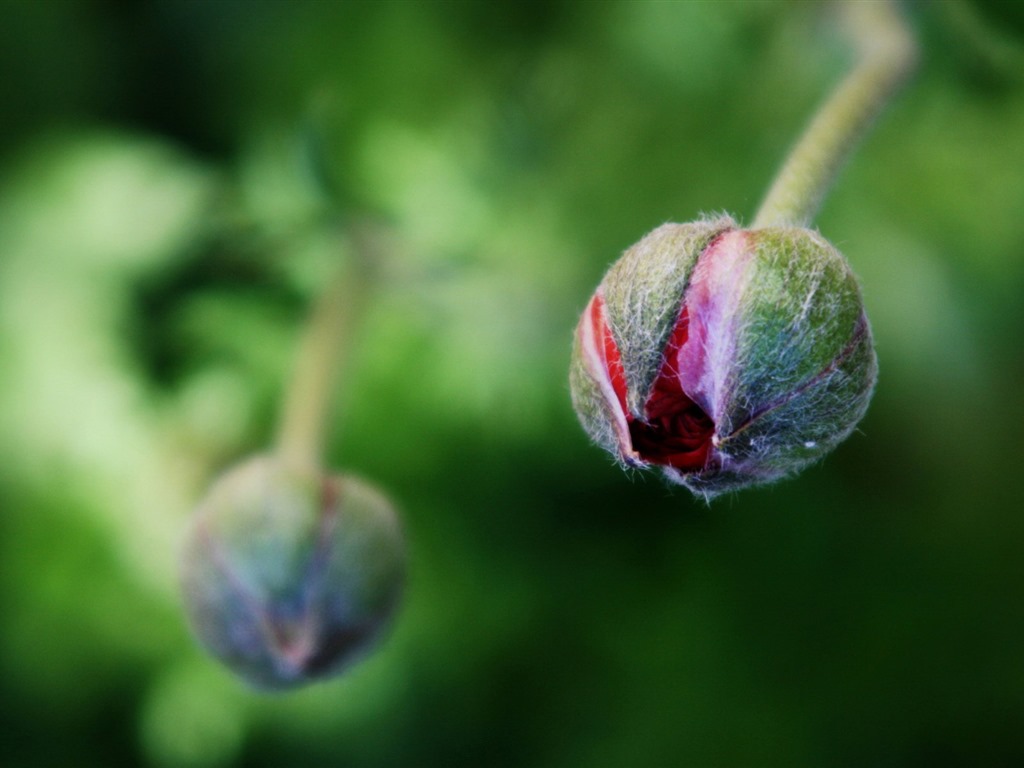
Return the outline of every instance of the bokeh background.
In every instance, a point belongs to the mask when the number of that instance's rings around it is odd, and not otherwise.
[[[726,210],[747,221],[791,141],[849,60],[827,6],[809,2],[542,1],[521,3],[284,0],[0,0],[0,763],[4,766],[497,766],[1007,766],[1024,764],[1024,520],[1021,487],[1024,353],[1024,5],[946,0],[905,6],[924,48],[920,73],[856,154],[816,222],[859,272],[881,359],[879,390],[858,434],[799,479],[704,504],[652,477],[625,475],[585,439],[570,408],[566,372],[574,322],[610,261],[656,224]],[[176,555],[192,507],[219,470],[269,444],[305,314],[331,272],[353,253],[346,234],[367,223],[383,233],[373,292],[339,388],[328,459],[385,487],[401,507],[411,554],[404,610],[378,651],[339,680],[280,697],[252,692],[204,655],[189,636],[177,592]]]

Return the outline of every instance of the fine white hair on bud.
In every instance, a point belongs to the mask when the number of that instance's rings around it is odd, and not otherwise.
[[[848,436],[867,409],[878,371],[871,336],[856,280],[842,255],[815,231],[798,227],[741,228],[726,217],[683,224],[663,224],[634,245],[611,267],[584,312],[576,332],[570,379],[574,407],[587,433],[626,466],[660,467],[668,478],[704,496],[777,480],[817,460]]]
[[[397,518],[389,501],[373,487],[352,476],[326,475],[267,456],[249,459],[222,475],[194,515],[182,556],[182,584],[187,612],[197,638],[208,651],[254,687],[284,689],[336,675],[372,644],[390,622],[401,595],[405,568],[404,548]]]

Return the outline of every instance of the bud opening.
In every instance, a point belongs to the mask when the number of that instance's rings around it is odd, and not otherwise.
[[[706,468],[715,424],[704,410],[685,393],[682,387],[679,366],[680,351],[688,340],[689,319],[686,307],[682,307],[665,349],[662,364],[644,406],[643,419],[631,413],[626,406],[627,388],[620,352],[605,317],[602,297],[599,292],[593,300],[590,314],[596,336],[600,338],[608,381],[625,416],[633,456],[645,463],[667,466],[686,472],[698,471]]]
[[[679,366],[680,351],[688,339],[689,320],[685,305],[681,311],[665,351],[665,357],[644,408],[645,420],[631,420],[630,431],[634,448],[645,461],[656,464],[670,466],[683,471],[697,471],[705,468],[710,452],[714,423],[701,407],[683,391]]]

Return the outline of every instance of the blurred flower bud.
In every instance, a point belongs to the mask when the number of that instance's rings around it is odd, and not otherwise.
[[[843,256],[816,232],[801,228],[740,229],[730,218],[660,226],[631,248],[612,266],[587,307],[577,329],[570,377],[574,406],[588,435],[629,467],[661,466],[668,478],[704,496],[771,481],[794,472],[821,457],[844,439],[865,413],[876,378],[876,358],[857,283]]]
[[[233,468],[220,478],[197,510],[184,549],[182,581],[187,612],[199,641],[226,665],[256,687],[284,689],[334,675],[377,638],[397,606],[404,576],[404,549],[396,516],[388,500],[361,480],[343,475],[325,476],[313,470],[301,470],[271,457],[256,457]]]

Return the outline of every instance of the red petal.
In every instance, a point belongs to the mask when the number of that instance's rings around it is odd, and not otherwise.
[[[627,387],[621,354],[606,318],[603,298],[599,292],[591,300],[587,320],[608,380],[628,425],[630,444],[636,455],[646,463],[673,467],[685,471],[699,471],[706,466],[711,447],[714,424],[705,412],[683,392],[678,371],[679,352],[688,340],[689,320],[684,306],[664,350],[663,362],[644,408],[644,418],[640,419],[630,413],[626,405]],[[628,446],[623,446],[624,455],[628,455]]]
[[[590,314],[595,339],[599,340],[608,376],[623,413],[629,414],[626,404],[626,397],[627,387],[620,353],[609,326],[605,320],[604,303],[602,295],[597,293],[592,301]]]
[[[698,471],[706,466],[711,447],[714,424],[708,415],[683,392],[678,369],[679,350],[687,343],[689,324],[687,309],[683,307],[664,351],[663,362],[645,406],[644,420],[631,419],[629,424],[633,447],[644,461],[669,466],[685,471]]]

